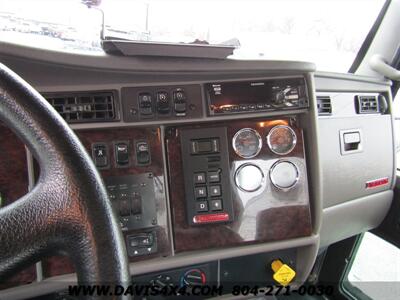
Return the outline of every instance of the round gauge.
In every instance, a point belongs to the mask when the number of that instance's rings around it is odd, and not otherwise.
[[[235,134],[233,138],[232,143],[233,148],[238,155],[244,158],[251,158],[256,156],[260,151],[262,147],[262,138],[256,130],[249,128],[245,128],[240,130]]]
[[[295,132],[289,126],[283,125],[277,125],[271,129],[267,137],[267,143],[272,152],[279,155],[284,155],[290,153],[294,148],[297,142],[297,138]]]

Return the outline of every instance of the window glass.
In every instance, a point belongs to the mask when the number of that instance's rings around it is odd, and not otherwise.
[[[173,42],[206,42],[214,44],[231,44],[239,46],[232,57],[240,59],[296,60],[315,62],[319,70],[347,72],[355,58],[365,38],[383,6],[384,0],[323,0],[271,0],[267,1],[245,0],[229,1],[225,0],[157,1],[97,0],[105,14],[106,34],[111,36],[142,41]],[[89,9],[78,0],[0,0],[0,40],[32,46],[65,51],[84,51],[94,54],[103,53],[100,44],[101,12],[97,9]]]

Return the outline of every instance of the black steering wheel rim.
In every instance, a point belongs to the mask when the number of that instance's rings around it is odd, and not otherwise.
[[[66,123],[41,95],[25,81],[4,65],[0,64],[0,118],[11,130],[15,132],[30,150],[40,166],[41,174],[37,184],[28,194],[0,210],[0,280],[16,271],[37,261],[42,257],[61,251],[66,252],[74,263],[79,284],[108,284],[125,286],[130,283],[127,257],[123,237],[113,211],[101,178],[82,144]]]

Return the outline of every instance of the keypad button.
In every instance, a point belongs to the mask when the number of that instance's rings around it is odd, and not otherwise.
[[[194,183],[197,184],[202,184],[206,183],[206,177],[205,173],[201,172],[199,173],[195,173],[194,176]]]
[[[220,182],[220,170],[216,171],[212,171],[208,172],[208,179],[209,183],[216,183]]]
[[[210,203],[210,207],[211,211],[218,211],[222,210],[223,206],[222,208],[222,201],[219,199],[215,200],[212,200]]]
[[[198,201],[200,202],[196,202],[196,211],[199,212],[207,212],[208,210],[208,205],[207,201]]]
[[[220,196],[221,194],[221,186],[219,185],[214,185],[216,186],[211,186],[210,189],[210,195],[213,196]]]
[[[195,190],[195,197],[198,198],[206,198],[207,196],[207,188],[204,186],[200,187],[196,187]]]

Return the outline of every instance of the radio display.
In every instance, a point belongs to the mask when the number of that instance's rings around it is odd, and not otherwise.
[[[208,83],[205,85],[209,108],[209,113],[212,115],[222,113],[235,113],[246,112],[256,110],[263,110],[304,107],[305,98],[305,83],[304,78],[286,78],[279,79],[239,82],[228,82]]]

